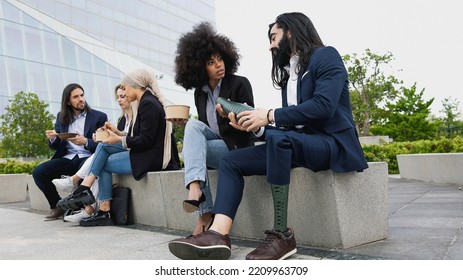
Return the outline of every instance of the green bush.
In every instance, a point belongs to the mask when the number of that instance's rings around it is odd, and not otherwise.
[[[458,136],[452,139],[446,138],[442,138],[434,140],[422,140],[407,142],[394,142],[386,144],[376,145],[363,145],[362,147],[367,161],[372,162],[384,161],[388,163],[389,174],[398,174],[399,172],[397,160],[397,155],[404,154],[436,153],[456,153],[463,152],[463,137]]]
[[[0,174],[17,174],[24,173],[31,174],[33,169],[41,162],[26,162],[11,160],[6,160],[6,162],[0,162]]]

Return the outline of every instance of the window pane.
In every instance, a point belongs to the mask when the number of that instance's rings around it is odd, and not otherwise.
[[[56,113],[60,110],[61,102],[62,92],[65,86],[70,83],[64,82],[63,73],[63,69],[58,67],[51,66],[47,66],[48,79],[49,83],[49,91],[46,96],[50,105],[50,111]]]
[[[24,25],[26,25],[32,27],[39,28],[41,27],[41,23],[36,20],[30,16],[24,13],[23,15],[23,19]]]
[[[4,18],[15,22],[20,22],[20,13],[19,9],[18,9],[7,2],[6,1],[2,1],[3,15]]]
[[[95,56],[94,57],[94,72],[99,75],[103,75],[106,76],[107,74],[107,64],[102,60]]]
[[[94,74],[83,72],[81,72],[81,83],[80,85],[84,88],[86,101],[91,107],[95,107],[97,103],[96,100],[96,96],[97,92],[95,88]]]
[[[93,72],[92,61],[92,56],[90,53],[83,49],[79,47],[78,48],[78,65],[79,65],[78,69],[82,71],[91,72]]]
[[[0,73],[4,73],[5,74],[0,74],[0,96],[9,96],[8,89],[7,77],[6,72],[7,67],[6,69],[5,61],[3,56],[0,56]]]
[[[18,58],[24,58],[23,48],[22,47],[24,44],[22,40],[22,32],[20,26],[16,24],[8,23],[10,22],[5,22],[5,31],[6,51],[7,55]]]
[[[40,31],[34,28],[26,27],[24,27],[25,32],[26,44],[26,57],[30,60],[38,62],[44,62],[43,55],[41,38],[40,34],[42,33]]]
[[[67,39],[63,38],[62,41],[62,47],[63,51],[64,63],[65,67],[73,69],[78,69],[76,55],[76,49],[74,43],[73,43]]]
[[[54,65],[61,66],[61,58],[59,45],[58,40],[58,35],[54,33],[44,32],[45,51],[46,55],[46,63]]]
[[[81,80],[80,78],[79,71],[78,71],[71,69],[64,69],[64,82],[61,92],[65,85],[72,83],[76,83],[81,84]]]
[[[30,87],[30,91],[38,94],[42,94],[48,92],[47,81],[47,79],[44,64],[40,63],[36,63],[30,62],[28,65],[29,75],[28,75]]]
[[[7,69],[9,70],[10,90],[9,95],[12,96],[21,91],[25,91],[26,92],[28,91],[27,80],[25,61],[23,60],[8,58],[7,61]]]

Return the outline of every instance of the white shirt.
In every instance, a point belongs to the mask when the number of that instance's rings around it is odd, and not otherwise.
[[[287,83],[287,100],[288,106],[297,105],[297,85],[298,75],[296,72],[296,67],[299,61],[299,55],[295,55],[291,57],[289,66],[286,66],[285,68],[290,76]]]
[[[92,154],[83,146],[77,145],[69,141],[66,141],[67,154],[63,157],[69,159],[70,159],[74,158],[75,154],[79,156],[79,158],[88,157]],[[83,112],[77,116],[75,116],[74,121],[70,124],[68,128],[68,132],[74,133],[75,132],[79,133],[80,135],[84,135],[84,129],[86,117],[87,112]]]

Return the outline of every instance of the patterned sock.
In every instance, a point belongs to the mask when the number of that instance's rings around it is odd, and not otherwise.
[[[271,186],[274,205],[274,229],[278,231],[283,232],[287,230],[287,220],[288,198],[288,193],[289,185],[272,185]]]

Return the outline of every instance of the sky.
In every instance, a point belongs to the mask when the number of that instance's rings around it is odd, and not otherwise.
[[[270,75],[271,61],[267,36],[268,26],[281,13],[298,11],[306,14],[313,22],[324,44],[335,47],[341,55],[356,53],[359,57],[368,49],[377,54],[383,55],[390,51],[395,59],[386,65],[385,72],[403,80],[405,87],[409,88],[416,82],[418,92],[424,89],[423,100],[435,99],[431,107],[432,114],[441,116],[442,100],[449,97],[458,99],[461,113],[463,106],[463,88],[461,84],[463,79],[463,5],[454,0],[391,0],[387,1],[363,0],[277,0],[256,1],[248,0],[215,0],[217,31],[227,36],[235,42],[241,54],[241,66],[236,74],[246,76],[252,83],[256,107],[269,108],[281,106],[281,98],[278,91],[273,88]]]

